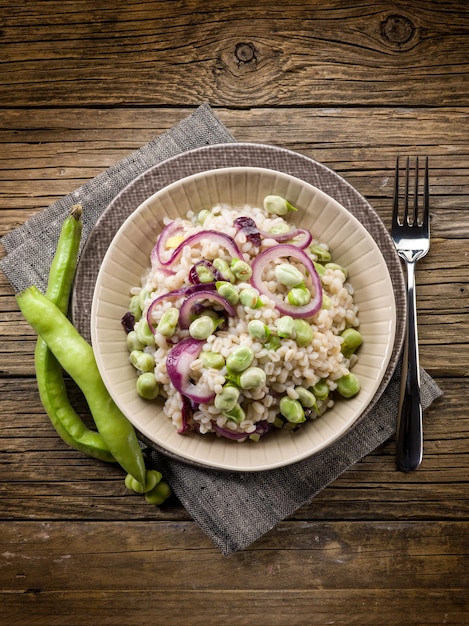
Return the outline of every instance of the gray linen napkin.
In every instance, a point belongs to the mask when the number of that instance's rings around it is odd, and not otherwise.
[[[263,472],[243,473],[221,472],[188,464],[168,457],[150,448],[146,451],[152,461],[163,473],[181,502],[199,525],[225,555],[248,546],[312,498],[348,468],[387,440],[394,433],[398,396],[398,373],[396,372],[380,400],[370,413],[336,443],[313,457],[286,467]],[[42,290],[46,287],[48,272],[64,217],[73,204],[80,201],[84,208],[83,245],[97,219],[119,192],[140,174],[159,162],[191,149],[211,144],[234,142],[233,138],[212,112],[208,104],[204,104],[170,130],[139,149],[69,195],[61,199],[20,227],[4,236],[1,241],[7,253],[0,262],[0,266],[15,289],[19,291],[33,284]],[[442,392],[425,371],[421,370],[423,407],[427,408]]]

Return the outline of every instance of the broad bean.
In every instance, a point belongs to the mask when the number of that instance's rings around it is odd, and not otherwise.
[[[246,262],[238,259],[233,259],[232,263],[230,268],[237,280],[245,282],[249,280],[252,275],[252,269],[250,265]]]
[[[357,376],[351,372],[350,373],[341,377],[337,382],[337,390],[339,394],[346,398],[350,398],[358,394],[361,387],[360,382]]]
[[[312,342],[314,335],[313,327],[306,320],[302,319],[294,319],[294,338],[297,345],[301,347],[306,347]]]
[[[232,410],[237,403],[239,399],[240,393],[239,389],[232,385],[225,385],[220,393],[215,395],[214,401],[214,405],[219,411],[223,412]]]
[[[145,399],[151,400],[155,399],[158,395],[160,390],[157,382],[153,373],[149,371],[145,372],[138,376],[136,384],[136,388],[138,395]]]
[[[169,307],[163,314],[157,326],[157,331],[161,334],[166,337],[171,337],[176,331],[177,326],[179,318],[179,310],[174,307]]]
[[[263,369],[256,366],[254,367],[250,367],[244,370],[241,374],[239,380],[240,387],[247,390],[256,388],[264,386],[266,382],[266,375]]]
[[[266,210],[270,213],[282,216],[286,214],[291,211],[297,211],[297,209],[286,200],[282,197],[277,195],[267,195],[263,201],[263,205]]]
[[[289,303],[295,306],[303,306],[309,303],[311,299],[311,294],[308,289],[304,286],[300,287],[295,287],[289,290],[287,297]]]
[[[341,337],[343,338],[343,342],[341,345],[341,350],[343,354],[346,358],[350,358],[351,355],[355,353],[358,348],[362,345],[363,339],[359,331],[353,328],[348,328],[341,333]]]
[[[254,353],[252,349],[248,346],[239,346],[234,348],[228,356],[226,360],[226,366],[229,371],[237,373],[241,372],[248,368],[251,364],[254,358]]]
[[[303,407],[299,401],[290,399],[288,396],[285,396],[280,399],[279,406],[280,412],[283,416],[288,422],[296,424],[304,422],[306,419]]]
[[[217,325],[213,318],[207,315],[203,315],[191,322],[189,329],[189,333],[192,338],[202,340],[207,339],[215,330]]]
[[[95,359],[92,347],[87,343],[57,306],[47,298],[35,287],[30,287],[16,295],[18,304],[26,320],[43,339],[64,369],[82,390],[100,434],[114,457],[126,471],[143,485],[145,480],[145,465],[142,452],[133,427],[111,398],[101,378]]]
[[[217,281],[216,284],[216,288],[218,293],[229,302],[234,305],[237,305],[239,301],[239,296],[238,289],[231,283],[227,281]]]
[[[282,263],[275,266],[274,273],[277,281],[284,285],[288,287],[296,287],[304,282],[304,277],[300,270],[299,270],[294,266],[290,264],[286,263]]]
[[[260,320],[254,319],[256,320],[251,320],[248,324],[248,331],[251,337],[260,341],[264,343],[268,340],[271,334],[269,327]]]
[[[71,405],[64,381],[62,367],[50,350],[42,337],[38,337],[35,348],[34,359],[37,383],[41,402],[55,430],[67,445],[92,457],[107,462],[116,462],[108,447],[99,433],[88,428]],[[74,205],[63,222],[56,250],[51,265],[46,292],[46,298],[55,304],[63,314],[67,313],[70,294],[75,274],[82,229],[82,209],[80,205]]]
[[[154,370],[155,365],[155,361],[153,355],[149,353],[145,352],[141,350],[133,350],[130,354],[129,360],[135,368],[141,372],[150,372]]]
[[[223,368],[225,364],[225,360],[223,356],[219,353],[211,351],[203,351],[200,353],[200,357],[205,368],[213,368],[218,370]]]
[[[259,297],[259,293],[257,289],[249,287],[246,287],[241,290],[239,294],[239,299],[241,304],[252,309],[256,308],[260,305]]]
[[[295,330],[295,322],[291,316],[285,315],[287,316],[282,316],[275,320],[275,324],[277,331],[278,336],[282,338],[290,338],[294,336]]]

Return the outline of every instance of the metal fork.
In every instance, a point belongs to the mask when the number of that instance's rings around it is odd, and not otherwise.
[[[395,183],[391,234],[398,254],[405,262],[407,270],[407,324],[405,336],[401,375],[401,383],[398,414],[396,462],[398,469],[406,471],[416,470],[422,461],[423,449],[423,430],[420,385],[416,300],[415,279],[415,266],[417,261],[426,255],[430,247],[428,157],[425,158],[423,189],[423,214],[419,219],[419,158],[415,159],[414,180],[414,196],[413,207],[409,206],[410,167],[408,156],[406,160],[404,196],[404,214],[402,220],[399,220],[399,156],[396,161]]]

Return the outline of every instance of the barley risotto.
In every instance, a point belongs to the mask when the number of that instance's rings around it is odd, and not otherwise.
[[[274,429],[298,429],[308,421],[318,419],[339,400],[355,396],[360,391],[360,382],[351,370],[357,361],[362,340],[353,288],[348,280],[347,269],[335,263],[327,244],[316,239],[313,233],[292,224],[288,218],[296,209],[284,197],[265,196],[262,206],[233,206],[221,204],[173,219],[165,218],[165,227],[157,238],[142,283],[131,288],[129,310],[121,321],[126,331],[130,361],[136,370],[136,392],[149,402],[158,397],[164,399],[164,412],[180,434],[190,431],[204,435],[211,433],[240,442],[257,441]]]

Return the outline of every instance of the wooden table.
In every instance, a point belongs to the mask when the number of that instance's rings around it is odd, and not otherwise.
[[[72,451],[57,437],[38,400],[33,367],[34,335],[21,317],[8,279],[1,274],[0,517],[0,620],[1,624],[145,626],[380,624],[392,625],[469,624],[468,554],[469,542],[468,439],[469,314],[468,284],[469,266],[469,7],[464,0],[356,3],[350,0],[232,2],[109,0],[100,4],[83,0],[2,2],[0,51],[1,235],[9,231],[185,117],[206,100],[237,140],[278,145],[308,155],[340,173],[370,201],[389,226],[395,155],[430,155],[432,248],[417,269],[421,362],[445,393],[425,414],[425,456],[419,471],[407,474],[395,471],[395,440],[389,441],[346,472],[318,496],[245,551],[223,557],[175,499],[159,510],[126,491],[121,471]]]

